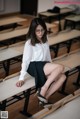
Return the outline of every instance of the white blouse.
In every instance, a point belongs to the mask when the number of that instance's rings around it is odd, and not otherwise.
[[[25,75],[27,74],[27,70],[30,63],[30,62],[35,61],[50,61],[51,63],[51,58],[49,48],[48,42],[44,43],[38,43],[34,46],[31,45],[30,40],[28,40],[25,44],[23,54],[22,64],[22,68],[20,72],[20,75],[19,80],[24,80]]]

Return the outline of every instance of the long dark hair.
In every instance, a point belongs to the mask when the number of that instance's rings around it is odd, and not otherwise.
[[[44,44],[47,40],[47,28],[45,23],[44,20],[43,20],[40,18],[34,18],[31,22],[28,33],[27,34],[27,38],[26,36],[27,41],[29,39],[31,39],[31,43],[34,47],[35,45],[35,44],[40,42],[37,38],[35,32],[37,26],[40,25],[43,27],[44,31],[43,38],[42,36],[42,41]]]

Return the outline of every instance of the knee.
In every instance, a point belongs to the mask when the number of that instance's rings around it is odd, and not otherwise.
[[[64,74],[62,74],[62,81],[63,83],[66,79],[66,75]]]
[[[64,66],[63,65],[59,65],[58,67],[61,73],[65,72],[64,71]]]

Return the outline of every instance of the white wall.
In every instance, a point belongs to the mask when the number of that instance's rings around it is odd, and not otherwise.
[[[4,9],[4,0],[0,0],[0,11],[3,11]]]
[[[46,9],[51,9],[55,6],[64,7],[68,5],[64,4],[55,4],[55,1],[57,0],[39,0],[38,7],[38,13],[44,11],[48,10]]]
[[[16,12],[20,12],[20,0],[0,0],[0,14],[12,13]],[[38,13],[44,11],[48,10],[46,9],[51,9],[55,6],[64,7],[70,5],[68,4],[55,4],[55,2],[56,0],[38,0]],[[66,0],[57,0],[59,1],[64,1]],[[68,0],[66,1],[71,1],[72,0]],[[76,1],[80,1],[80,0],[75,0]],[[32,1],[33,1],[34,0],[32,0]],[[33,4],[33,3],[32,2],[32,4]],[[80,7],[80,4],[79,5]],[[74,0],[73,0],[73,1],[74,1]]]
[[[38,13],[44,11],[45,11],[50,8],[53,8],[54,4],[54,0],[38,0]]]
[[[37,0],[39,1],[38,4],[38,13],[44,11],[48,10],[46,9],[51,9],[55,6],[59,6],[61,8],[69,6],[70,4],[63,3],[63,4],[56,3],[56,1],[60,1],[58,2],[63,1],[65,1],[63,2],[67,1],[80,2],[80,0]],[[80,6],[80,4],[75,4],[79,6]]]
[[[3,0],[4,4],[3,2],[3,10],[0,10],[0,14],[4,14],[9,13],[19,12],[20,10],[20,0]],[[0,1],[1,1],[2,0],[0,0]]]

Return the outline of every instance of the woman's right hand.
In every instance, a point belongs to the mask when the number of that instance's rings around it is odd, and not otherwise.
[[[17,82],[16,85],[17,87],[21,87],[24,83],[24,80],[21,80]]]

